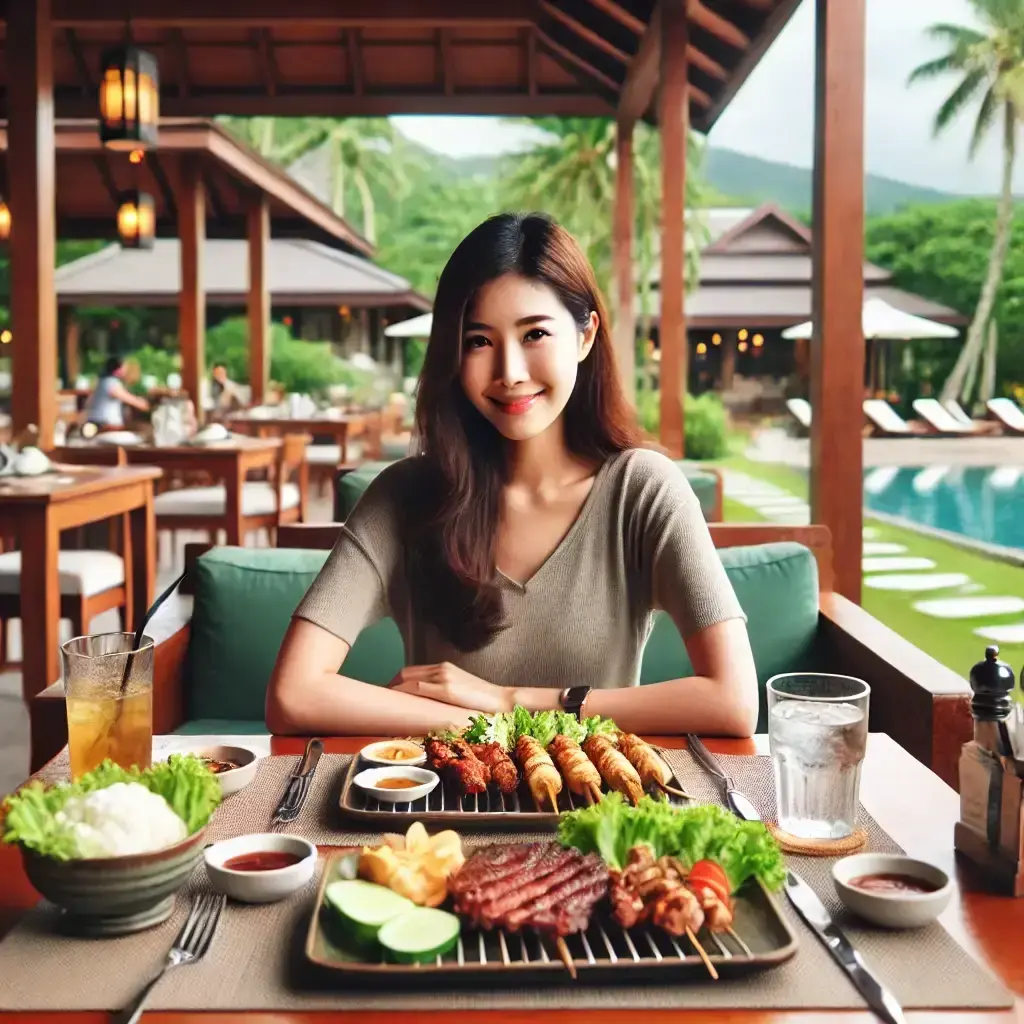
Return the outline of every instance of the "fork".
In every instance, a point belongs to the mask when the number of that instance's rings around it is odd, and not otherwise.
[[[141,1017],[148,997],[157,984],[171,968],[197,962],[206,954],[212,942],[226,899],[223,894],[205,893],[194,899],[189,915],[173,944],[161,969],[145,986],[133,1004],[125,1010],[119,1024],[135,1024]]]

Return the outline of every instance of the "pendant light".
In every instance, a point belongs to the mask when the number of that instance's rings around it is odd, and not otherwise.
[[[103,52],[99,96],[100,116],[99,121],[100,139],[110,149],[130,150],[142,147],[155,147],[157,143],[159,111],[159,78],[157,61],[153,54],[136,46],[132,40],[130,22],[126,26],[126,39],[124,45]]]
[[[0,197],[0,242],[4,242],[9,239],[11,228],[11,215],[9,207],[2,197]]]
[[[154,245],[155,231],[155,204],[151,194],[133,189],[119,194],[119,202],[117,214],[117,226],[119,239],[123,248],[144,249],[152,249]]]

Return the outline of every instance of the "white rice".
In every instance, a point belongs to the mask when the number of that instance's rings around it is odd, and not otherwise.
[[[186,825],[163,798],[138,783],[117,783],[81,796],[70,797],[55,817],[59,826],[70,831],[76,841],[80,858],[117,857],[156,851],[182,841],[187,835]]]

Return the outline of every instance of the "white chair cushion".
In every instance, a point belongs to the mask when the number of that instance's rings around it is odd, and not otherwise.
[[[157,496],[154,500],[155,516],[189,516],[215,518],[226,514],[226,492],[223,485],[207,487],[196,487],[173,490]],[[244,483],[241,502],[243,516],[273,515],[278,511],[276,486],[268,482],[253,481]],[[299,486],[287,482],[284,486],[282,510],[298,507],[300,500]]]
[[[83,551],[61,550],[58,555],[58,567],[60,591],[62,595],[92,596],[124,584],[125,579],[123,559],[113,552],[87,550]],[[21,552],[0,553],[0,594],[19,594],[21,589]]]
[[[339,464],[341,460],[341,445],[326,444],[322,445],[307,445],[305,459],[307,463],[334,466]]]

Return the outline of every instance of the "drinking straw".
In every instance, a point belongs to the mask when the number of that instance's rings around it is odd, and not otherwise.
[[[132,647],[127,656],[120,686],[120,696],[124,697],[127,692],[128,684],[132,671],[135,653],[140,649],[146,628],[158,610],[178,587],[187,574],[187,570],[174,580],[172,584],[162,593],[157,597],[144,616],[134,635]]]

